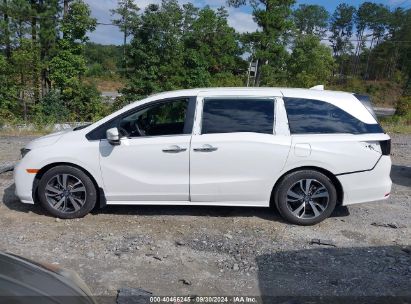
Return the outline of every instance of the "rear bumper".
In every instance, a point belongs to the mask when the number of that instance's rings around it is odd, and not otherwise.
[[[347,174],[339,175],[337,177],[341,184],[344,192],[344,197],[342,205],[348,205],[366,202],[377,201],[387,199],[391,190],[392,182],[390,177],[391,165],[391,161],[390,156],[382,156],[376,165],[372,170],[368,171]]]

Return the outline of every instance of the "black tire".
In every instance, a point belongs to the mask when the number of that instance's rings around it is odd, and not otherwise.
[[[337,193],[335,187],[330,179],[325,175],[317,171],[311,170],[303,170],[299,171],[293,172],[283,178],[276,189],[275,198],[275,204],[281,216],[286,220],[291,223],[299,225],[313,225],[318,223],[330,216],[336,206],[337,198]],[[321,206],[325,209],[317,216],[312,214],[313,218],[309,218],[299,217],[293,214],[289,201],[286,200],[291,198],[287,193],[290,190],[298,189],[299,182],[303,180],[314,180],[312,187],[322,184],[328,193],[328,197],[320,198],[322,204]],[[314,213],[314,210],[308,202],[312,196],[305,197],[304,192],[300,192],[299,194],[304,197],[301,201],[304,206],[302,211],[309,213]],[[295,206],[299,206],[300,200],[296,199]],[[302,202],[307,199],[307,204]],[[296,207],[294,211],[295,211],[299,208]],[[307,184],[303,182],[303,186]],[[316,207],[316,211],[320,210]]]
[[[93,182],[88,175],[81,170],[75,167],[65,165],[61,165],[52,168],[43,174],[39,183],[38,190],[38,197],[42,207],[46,209],[49,213],[56,217],[64,219],[68,219],[79,218],[84,216],[90,212],[94,207],[96,203],[97,199],[97,192]],[[52,205],[48,200],[46,196],[46,188],[49,182],[58,175],[69,175],[72,180],[77,179],[83,184],[85,189],[83,197],[84,199],[84,204],[79,207],[78,206],[79,210],[70,210],[64,211],[55,209]],[[62,196],[58,196],[58,200],[59,198]],[[67,184],[70,182],[68,180]]]

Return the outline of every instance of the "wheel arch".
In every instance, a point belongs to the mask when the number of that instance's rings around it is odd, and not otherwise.
[[[51,169],[58,166],[68,166],[76,168],[82,171],[83,172],[90,178],[94,185],[98,193],[96,206],[98,206],[101,208],[105,206],[106,204],[106,199],[105,197],[103,188],[99,186],[96,180],[92,174],[89,171],[82,167],[76,164],[68,162],[54,162],[42,167],[36,175],[33,182],[32,195],[34,201],[36,204],[38,194],[37,189],[38,191],[38,186],[41,179],[44,174]]]
[[[342,185],[336,176],[331,172],[323,168],[314,166],[304,166],[300,167],[294,168],[286,172],[279,177],[273,187],[271,194],[270,201],[270,206],[275,206],[275,203],[277,200],[276,196],[278,187],[282,180],[288,175],[296,171],[309,170],[317,171],[327,176],[332,182],[336,189],[337,193],[337,205],[341,205],[343,201],[344,197],[344,193]]]

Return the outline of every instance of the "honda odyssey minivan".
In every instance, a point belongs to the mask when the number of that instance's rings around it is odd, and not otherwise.
[[[275,207],[284,218],[293,224],[308,225],[317,223],[328,217],[337,205],[347,205],[386,199],[390,195],[391,181],[390,138],[379,125],[368,98],[355,94],[314,89],[262,88],[209,88],[174,91],[158,94],[131,104],[93,124],[45,136],[30,142],[22,151],[22,158],[14,170],[17,197],[24,203],[39,203],[53,215],[60,218],[74,218],[84,216],[96,206],[115,205],[195,205],[220,206]]]

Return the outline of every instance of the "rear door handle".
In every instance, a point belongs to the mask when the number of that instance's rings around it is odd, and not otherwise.
[[[201,146],[203,147],[197,148],[192,149],[196,152],[212,152],[218,150],[218,148],[216,147],[214,147],[208,144],[204,144],[206,145]]]
[[[187,150],[186,148],[181,148],[180,146],[176,145],[172,145],[167,148],[162,150],[163,152],[168,153],[176,153],[183,152]]]

